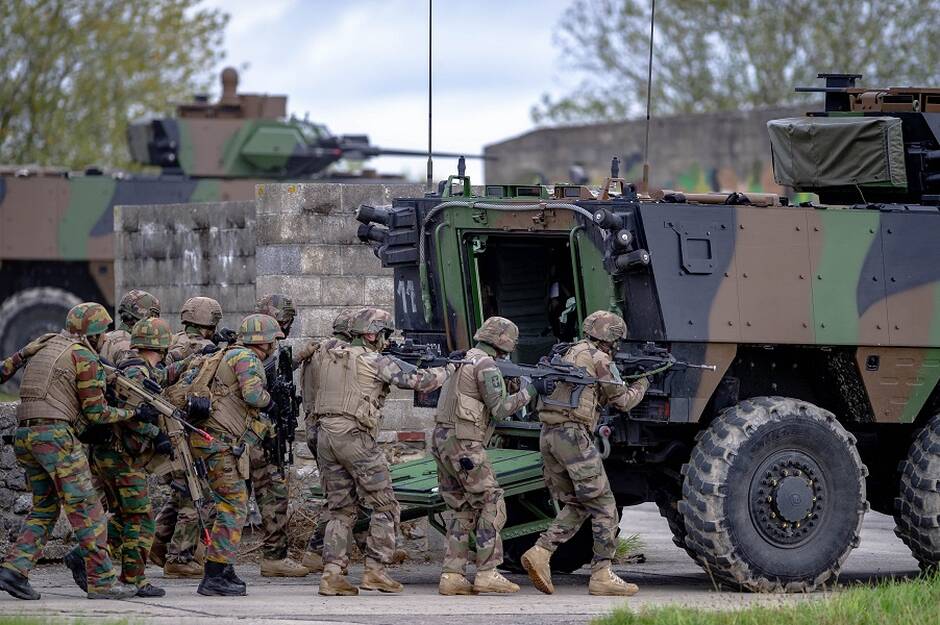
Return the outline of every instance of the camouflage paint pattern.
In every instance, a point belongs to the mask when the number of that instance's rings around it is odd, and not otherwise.
[[[563,506],[550,527],[539,536],[537,544],[552,552],[561,544],[572,538],[585,521],[590,518],[594,540],[592,570],[598,570],[609,567],[616,551],[619,518],[616,504],[601,457],[587,428],[569,422],[563,425],[544,425],[540,437],[540,449],[543,459],[543,473],[546,484],[553,498]]]
[[[229,446],[217,438],[210,442],[205,441],[201,436],[191,434],[190,443],[195,458],[203,460],[206,466],[208,483],[215,503],[216,515],[210,531],[210,544],[207,550],[207,560],[224,564],[235,564],[243,526],[247,518],[248,491],[245,481],[239,474],[238,463]]]
[[[256,502],[260,511],[263,532],[262,547],[262,554],[265,559],[280,560],[288,557],[288,543],[287,530],[289,515],[288,485],[286,478],[278,473],[276,465],[268,462],[264,450],[256,445],[249,448],[249,474]]]
[[[85,561],[89,592],[100,592],[110,587],[115,582],[115,575],[107,549],[107,533],[103,508],[93,486],[87,458],[71,427],[65,421],[16,429],[14,441],[14,450],[20,464],[25,470],[32,494],[32,508],[15,542],[2,565],[27,577],[42,553],[42,548],[51,535],[60,513],[64,511],[79,544],[80,552]]]

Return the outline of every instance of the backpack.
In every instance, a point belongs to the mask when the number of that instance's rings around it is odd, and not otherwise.
[[[195,357],[187,369],[176,383],[167,387],[163,393],[167,400],[182,410],[186,410],[190,397],[205,398],[211,400],[211,384],[222,360],[228,350],[221,349],[211,354]]]

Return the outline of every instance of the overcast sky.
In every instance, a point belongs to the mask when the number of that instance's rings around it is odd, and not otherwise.
[[[427,149],[427,0],[207,0],[208,5],[220,7],[231,15],[225,42],[227,57],[224,63],[240,68],[240,91],[289,95],[288,111],[326,124],[335,134],[368,134],[373,144],[385,147]],[[569,0],[434,0],[434,148],[444,151],[482,153],[482,146],[523,133],[533,127],[528,111],[544,92],[563,93],[575,86],[579,78],[560,71],[559,56],[552,44],[552,32]],[[371,160],[369,165],[384,173],[406,173],[423,181],[427,161],[385,157]],[[436,180],[456,171],[454,160],[435,159]],[[479,163],[469,162],[468,172],[479,181],[482,173]]]

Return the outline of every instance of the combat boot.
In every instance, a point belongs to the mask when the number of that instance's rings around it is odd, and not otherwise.
[[[403,591],[403,585],[390,577],[387,573],[384,568],[367,568],[359,585],[360,589],[367,590],[373,590],[385,593],[398,593]]]
[[[134,585],[116,582],[108,588],[102,591],[89,591],[86,595],[88,599],[99,600],[116,600],[132,598],[137,594],[138,588]]]
[[[226,564],[212,561],[207,561],[205,565],[205,574],[197,589],[197,593],[204,596],[246,596],[246,587],[235,584],[225,577]]]
[[[243,588],[247,588],[246,583],[242,579],[238,577],[232,564],[226,565],[224,570],[223,575],[228,581],[234,584]]]
[[[530,579],[538,590],[546,594],[554,594],[554,588],[551,576],[550,561],[552,553],[539,545],[535,545],[524,553],[521,559],[524,568],[528,574]]]
[[[87,592],[87,573],[83,557],[79,553],[80,547],[75,547],[66,554],[63,559],[64,563],[70,571],[75,583],[82,591]]]
[[[167,544],[154,542],[148,555],[149,561],[159,567],[163,567],[166,563]]]
[[[302,559],[301,565],[308,569],[312,573],[322,573],[324,569],[324,562],[321,554],[313,551],[306,551]]]
[[[203,566],[199,565],[194,559],[187,562],[167,562],[164,566],[164,578],[197,578],[203,576]]]
[[[275,560],[265,558],[261,560],[260,570],[262,577],[303,577],[309,574],[310,570],[294,560],[290,558],[286,558]]]
[[[473,586],[466,578],[463,574],[457,573],[450,573],[444,572],[441,576],[439,583],[439,594],[447,596],[460,595],[467,595],[474,594],[474,590]]]
[[[29,583],[28,578],[18,572],[6,567],[0,567],[0,588],[16,598],[26,600],[37,600],[41,598],[40,593],[34,590]]]
[[[489,570],[478,571],[473,584],[473,591],[476,593],[489,593],[510,594],[518,592],[520,588],[518,585],[505,578],[500,572],[495,569],[487,569]]]
[[[359,589],[351,584],[337,565],[326,565],[319,585],[319,594],[326,596],[351,596],[359,594]]]
[[[138,586],[136,596],[144,598],[158,598],[166,595],[166,591],[162,588],[157,587],[148,582],[141,586]]]
[[[615,596],[631,596],[636,594],[639,589],[637,585],[626,582],[614,573],[609,566],[592,572],[589,584],[589,593],[592,595]]]

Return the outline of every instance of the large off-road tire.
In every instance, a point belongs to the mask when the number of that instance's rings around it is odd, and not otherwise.
[[[66,315],[71,308],[82,301],[69,291],[51,287],[37,287],[21,291],[6,299],[0,307],[0,358],[10,355],[34,338],[44,333],[60,331],[64,326]],[[3,386],[10,390],[17,390],[21,373]]]
[[[687,530],[686,546],[716,582],[731,588],[762,592],[774,591],[807,592],[833,581],[852,549],[857,546],[863,517],[868,508],[864,490],[867,472],[856,449],[854,437],[841,426],[832,413],[801,400],[776,397],[756,397],[725,410],[700,437],[689,464],[684,467],[683,500],[678,504]]]
[[[680,498],[670,493],[660,492],[655,495],[655,502],[658,508],[660,514],[667,522],[669,529],[673,536],[673,543],[678,547],[682,549],[694,559],[696,558],[696,554],[690,550],[686,542],[687,534],[684,518],[678,508]]]
[[[909,548],[923,570],[928,571],[936,570],[940,561],[940,492],[937,487],[940,482],[940,415],[936,415],[917,433],[906,458],[900,465],[900,483],[899,494],[895,501],[895,533]]]
[[[559,573],[570,573],[579,569],[593,558],[593,539],[590,520],[587,520],[571,539],[557,548],[550,561],[552,571]],[[504,560],[500,568],[507,571],[518,573],[525,573],[521,563],[521,556],[537,541],[539,534],[537,532],[506,540],[503,542]],[[507,500],[507,527],[535,520],[535,516],[526,507],[516,504],[512,498]],[[546,488],[544,492],[526,494],[528,501],[542,509],[547,514],[554,515],[554,509],[551,503],[551,498]]]

